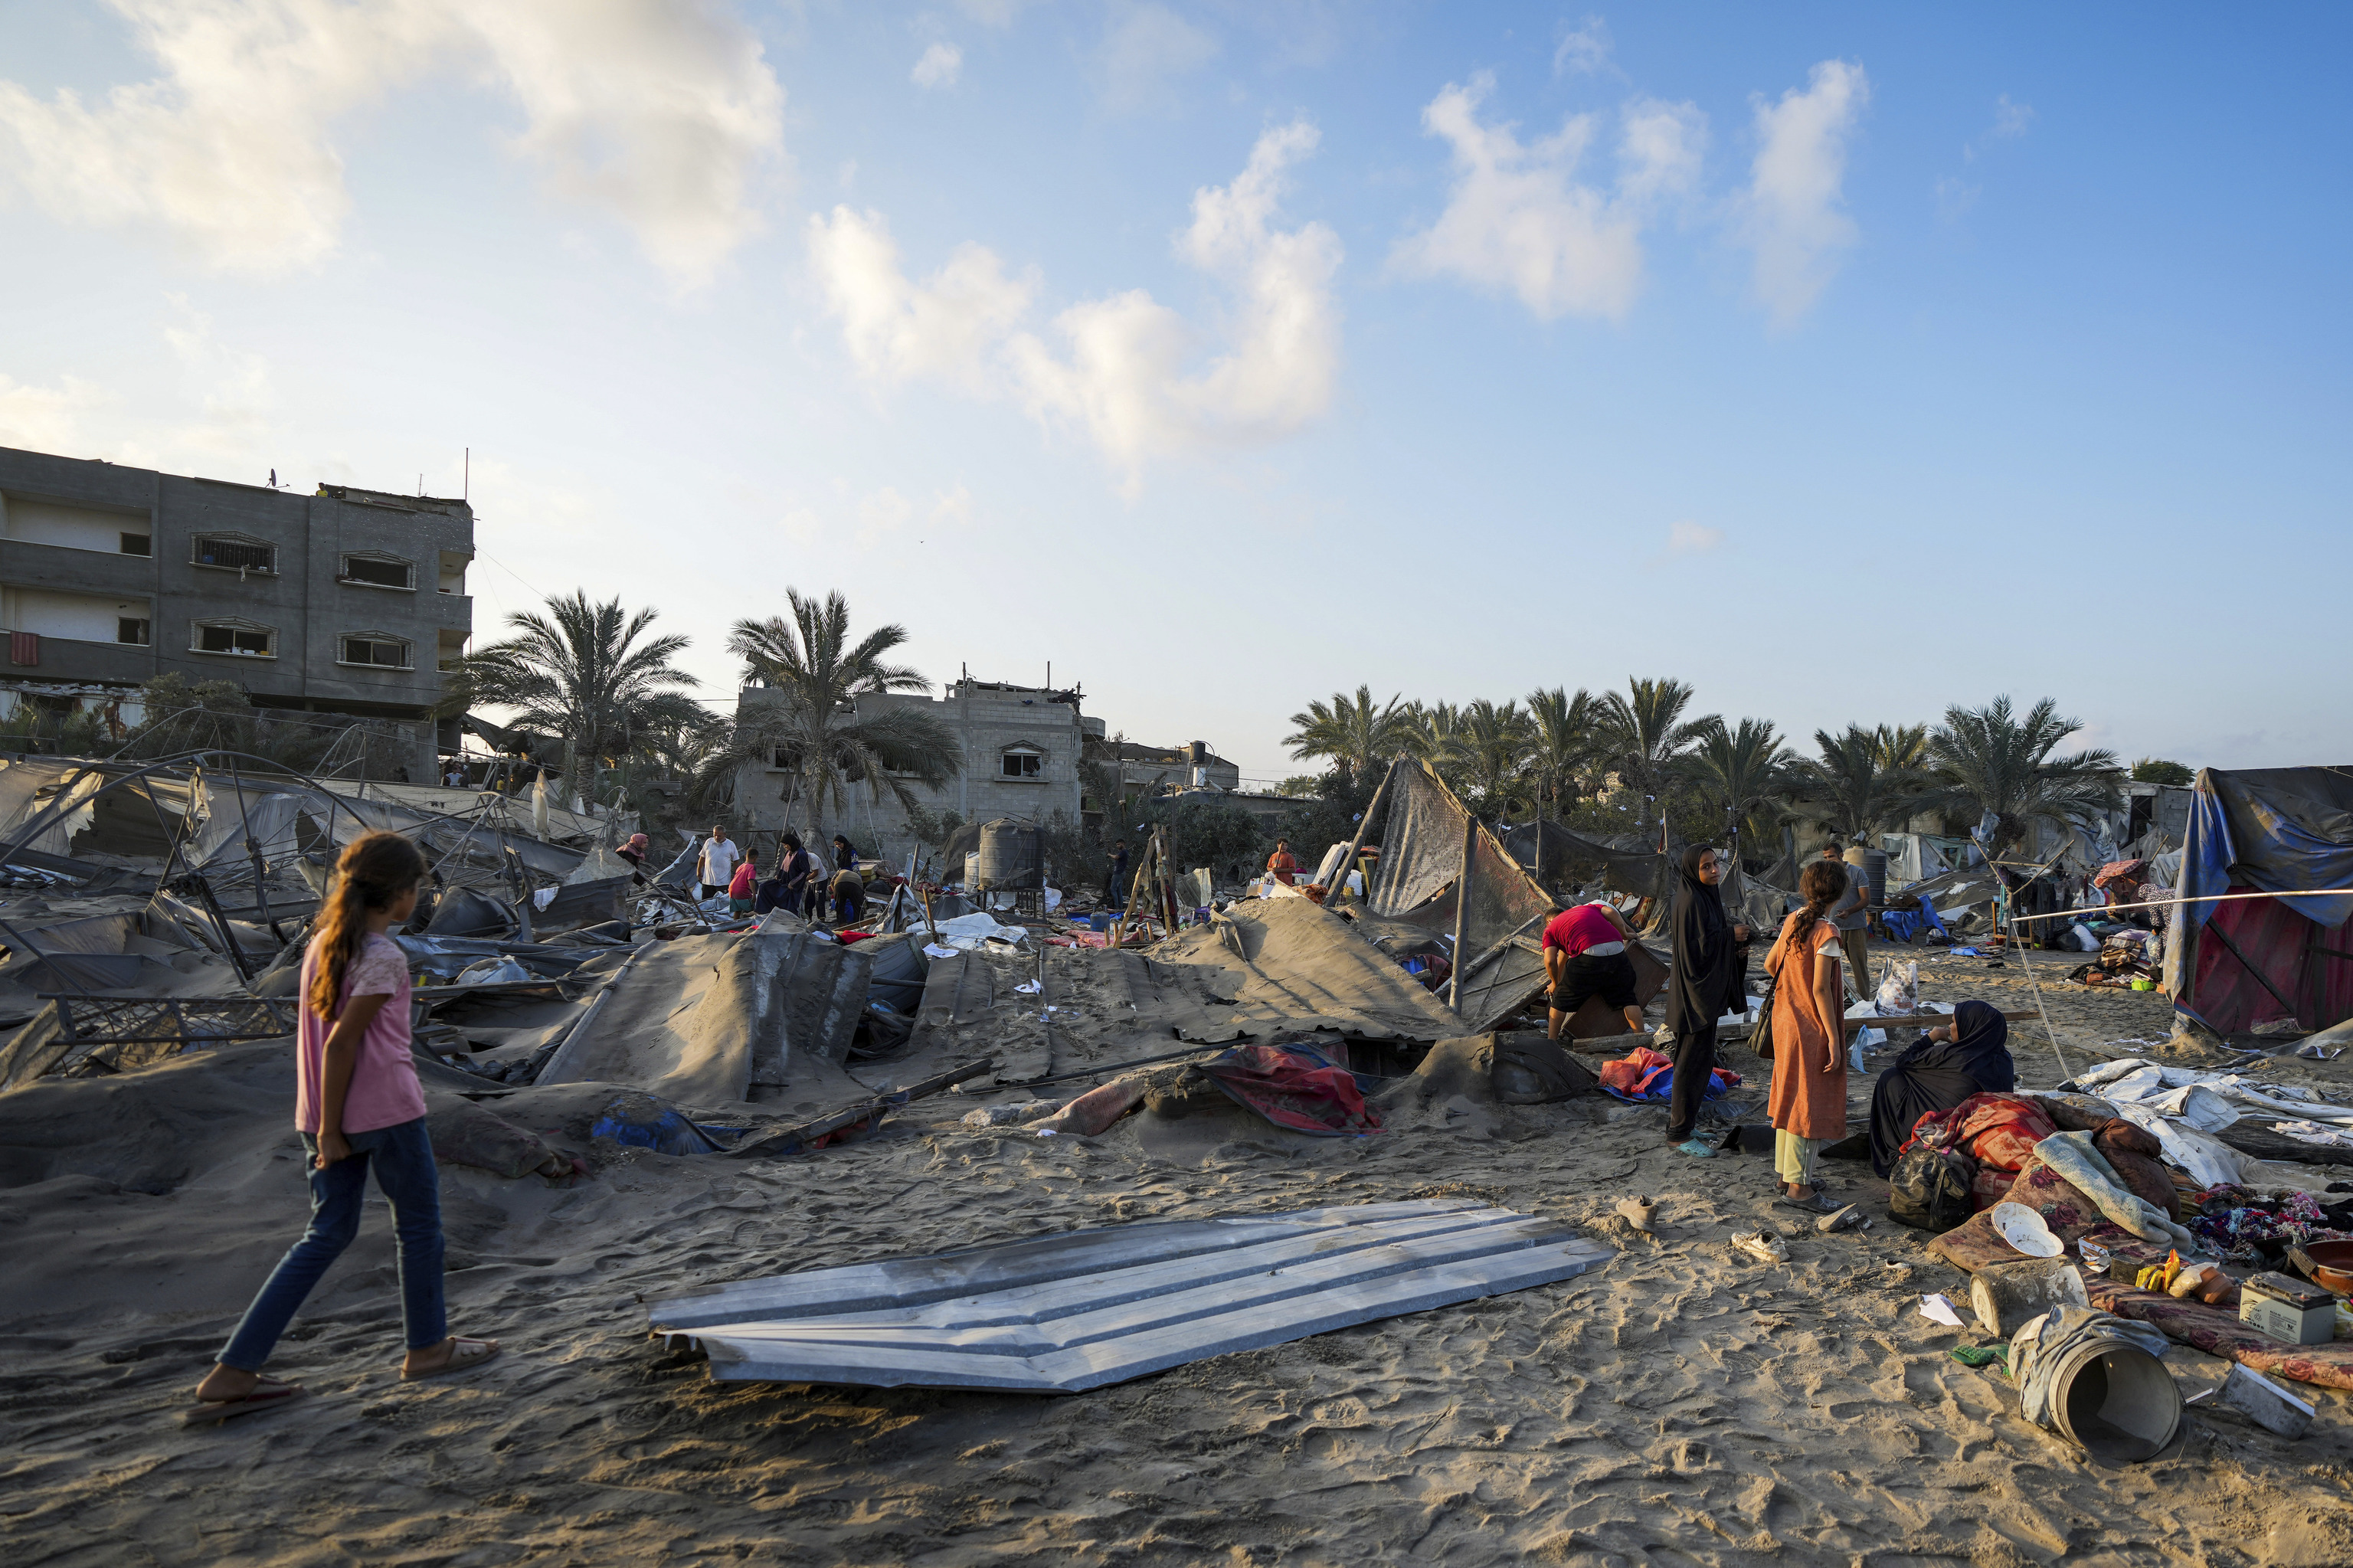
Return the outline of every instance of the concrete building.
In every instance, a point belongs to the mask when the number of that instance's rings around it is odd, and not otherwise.
[[[409,770],[420,782],[433,777],[436,748],[456,749],[456,723],[430,724],[445,670],[463,652],[472,628],[465,576],[474,553],[472,513],[465,502],[322,484],[312,495],[0,448],[0,623],[9,634],[0,693],[62,711],[109,706],[122,722],[136,722],[136,687],[164,673],[241,684],[256,706],[395,719],[417,725],[418,753]]]
[[[1118,766],[1122,793],[1162,793],[1167,790],[1206,787],[1229,791],[1238,789],[1240,778],[1238,765],[1216,755],[1206,742],[1194,741],[1184,747],[1156,747],[1120,740],[1103,747],[1103,760]]]
[[[935,698],[919,693],[861,696],[855,705],[860,717],[900,708],[917,708],[941,720],[956,738],[964,762],[960,776],[940,790],[916,789],[923,809],[936,816],[952,811],[967,823],[1008,817],[1046,824],[1058,814],[1073,829],[1082,821],[1082,765],[1088,743],[1103,738],[1103,721],[1081,715],[1081,692],[980,681],[964,675]],[[765,853],[774,833],[789,824],[806,825],[808,814],[788,799],[796,776],[772,760],[766,765],[747,765],[739,771],[731,827],[755,833]],[[852,786],[850,801],[840,818],[828,820],[827,832],[845,832],[862,847],[898,865],[920,844],[904,811],[888,792],[871,802],[862,786]],[[750,719],[780,694],[755,684],[739,692],[738,719]]]

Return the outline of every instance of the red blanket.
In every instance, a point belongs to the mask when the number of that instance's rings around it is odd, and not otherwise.
[[[1362,1134],[1380,1129],[1380,1117],[1366,1105],[1355,1075],[1321,1051],[1303,1044],[1251,1044],[1227,1051],[1201,1066],[1225,1093],[1282,1128],[1332,1137]]]

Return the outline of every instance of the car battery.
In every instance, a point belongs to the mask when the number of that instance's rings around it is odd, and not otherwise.
[[[2308,1345],[2330,1342],[2334,1335],[2337,1298],[2330,1291],[2280,1273],[2267,1271],[2242,1282],[2241,1321],[2271,1338],[2291,1344]]]

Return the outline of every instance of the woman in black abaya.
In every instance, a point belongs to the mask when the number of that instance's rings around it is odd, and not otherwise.
[[[1745,984],[1749,928],[1728,920],[1719,890],[1725,865],[1715,851],[1704,845],[1687,848],[1680,866],[1681,884],[1672,912],[1673,963],[1665,1020],[1675,1040],[1667,1140],[1692,1157],[1711,1157],[1714,1150],[1694,1136],[1697,1113],[1715,1068],[1717,1023],[1730,998]]]
[[[1900,1150],[1923,1115],[1953,1108],[1978,1093],[2006,1093],[2015,1089],[2015,1067],[2007,1045],[2007,1022],[1997,1007],[1973,999],[1957,1005],[1952,1022],[1932,1029],[1880,1075],[1873,1091],[1870,1134],[1873,1166],[1880,1176],[1888,1175]]]

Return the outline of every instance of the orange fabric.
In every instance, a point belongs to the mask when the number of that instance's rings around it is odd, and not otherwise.
[[[1811,959],[1817,951],[1837,962],[1841,951],[1839,931],[1828,920],[1818,920],[1810,939],[1801,938],[1792,963],[1791,931],[1799,916],[1793,914],[1767,958],[1765,966],[1776,980],[1772,1003],[1773,1074],[1767,1102],[1768,1116],[1774,1128],[1809,1139],[1835,1140],[1846,1137],[1848,1078],[1842,1017],[1824,1017],[1815,992]],[[1833,979],[1833,994],[1843,995],[1841,982]]]
[[[1295,856],[1287,852],[1277,852],[1270,855],[1266,867],[1284,886],[1293,885],[1301,864]]]

